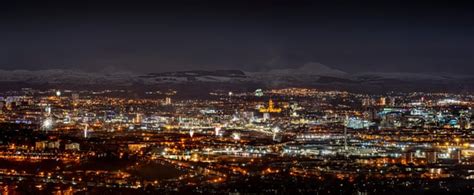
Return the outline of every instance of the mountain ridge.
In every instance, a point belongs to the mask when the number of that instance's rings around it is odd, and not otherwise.
[[[113,72],[90,72],[62,69],[38,70],[0,70],[0,82],[7,83],[16,83],[40,85],[52,84],[59,85],[95,86],[93,85],[122,87],[137,86],[157,86],[165,84],[186,85],[192,84],[211,85],[249,85],[265,87],[289,87],[293,86],[324,87],[340,89],[345,89],[358,88],[370,90],[373,88],[380,88],[388,90],[400,88],[415,89],[419,88],[422,89],[427,87],[431,88],[450,89],[453,87],[471,91],[474,84],[474,76],[468,75],[416,73],[406,73],[394,72],[390,73],[376,72],[349,73],[318,63],[307,63],[296,68],[290,69],[277,69],[266,71],[254,72],[250,72],[233,69],[225,70],[202,70],[174,71],[151,73]]]

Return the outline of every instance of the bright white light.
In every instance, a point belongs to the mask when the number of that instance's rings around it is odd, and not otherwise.
[[[217,136],[221,135],[220,134],[221,127],[219,126],[217,127],[215,127],[215,135]]]
[[[273,133],[278,133],[282,130],[277,126],[272,129]]]
[[[459,104],[463,103],[459,100],[451,99],[446,99],[438,101],[438,104],[441,105],[448,105]]]
[[[189,132],[190,137],[192,138],[194,134],[194,132],[195,131],[191,130]]]
[[[61,96],[61,91],[57,90],[59,91],[56,91],[56,96]]]
[[[45,109],[45,110],[48,115],[51,114],[51,107],[49,106],[48,105]]]
[[[85,126],[83,134],[84,134],[84,138],[87,138],[88,136],[88,126],[86,123],[86,126]]]
[[[48,130],[52,128],[53,122],[51,118],[48,118],[44,120],[42,126],[42,128]]]
[[[240,133],[233,133],[232,136],[233,139],[236,140],[240,140]]]
[[[239,120],[239,117],[235,115],[234,115],[232,119],[233,122],[234,120],[234,122]]]

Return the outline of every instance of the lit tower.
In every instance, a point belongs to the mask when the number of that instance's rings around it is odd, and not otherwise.
[[[220,136],[221,127],[220,126],[216,126],[215,129],[215,136]]]
[[[270,99],[268,103],[268,107],[267,108],[263,107],[259,109],[259,112],[264,113],[280,113],[282,111],[281,108],[278,108],[274,107],[274,104],[272,100]]]
[[[348,151],[346,150],[348,149],[347,142],[347,131],[348,119],[348,115],[346,115],[344,121],[344,150]]]
[[[83,129],[83,134],[84,138],[87,138],[88,136],[88,124],[86,124],[84,130]]]
[[[281,130],[280,127],[276,126],[277,127],[272,128],[273,140],[276,141],[277,141],[277,134],[280,133]]]
[[[386,104],[386,98],[384,97],[380,97],[379,101],[379,105],[381,106],[385,106]]]
[[[228,94],[228,100],[231,101],[232,99],[233,94],[234,95],[232,91],[229,91]]]
[[[134,121],[135,124],[139,124],[142,123],[142,115],[140,113],[136,113],[136,115],[133,121]]]
[[[51,106],[49,105],[47,105],[45,109],[45,116],[50,116],[51,114]]]
[[[164,104],[167,105],[171,105],[172,103],[172,101],[170,97],[166,97],[165,100]]]

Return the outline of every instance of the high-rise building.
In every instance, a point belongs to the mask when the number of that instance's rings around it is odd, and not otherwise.
[[[170,97],[166,97],[165,100],[164,104],[167,105],[171,105],[172,103],[172,101]]]
[[[47,141],[38,141],[36,142],[35,143],[35,149],[38,150],[44,150],[47,146],[48,142],[47,144]]]
[[[410,151],[411,152],[407,152],[405,155],[406,164],[407,163],[413,163],[415,159],[414,160],[415,156],[414,158],[414,153]]]
[[[264,94],[262,90],[263,89],[259,89],[255,90],[255,96],[258,97],[262,97]]]
[[[51,106],[47,105],[49,106],[46,106],[45,111],[45,116],[50,116],[51,114]]]
[[[86,124],[84,129],[83,132],[83,136],[84,138],[88,138],[88,125]]]
[[[265,121],[270,120],[270,113],[266,112],[267,113],[263,113],[263,120]]]
[[[48,147],[50,149],[59,149],[60,145],[60,141],[58,140],[59,141],[54,141],[48,142],[47,148]]]
[[[435,151],[430,151],[426,152],[426,159],[428,164],[433,164],[437,163],[437,152]]]
[[[451,157],[456,163],[460,163],[461,161],[461,151],[460,149],[456,149],[451,152]]]
[[[78,143],[68,143],[70,144],[65,144],[65,150],[72,150],[79,151],[80,149],[80,144]]]
[[[363,99],[362,100],[362,106],[365,107],[371,106],[371,99],[369,98],[365,98]]]
[[[380,97],[379,101],[379,105],[381,106],[385,106],[386,104],[386,98],[384,97]]]
[[[136,113],[136,115],[133,121],[135,124],[141,124],[142,122],[142,115],[140,113]]]

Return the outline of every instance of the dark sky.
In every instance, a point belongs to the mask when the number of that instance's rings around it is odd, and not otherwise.
[[[328,1],[324,3],[313,1],[203,1],[173,1],[157,3],[134,1],[127,3],[115,1],[92,3],[85,1],[39,2],[27,4],[23,1],[0,1],[0,69],[37,69],[66,68],[89,71],[120,70],[143,72],[153,72],[188,69],[239,69],[252,71],[269,69],[297,67],[309,62],[318,62],[348,72],[378,71],[383,72],[444,72],[474,74],[474,4],[466,1],[447,1],[443,3],[430,1],[365,1],[361,3],[345,1]]]

